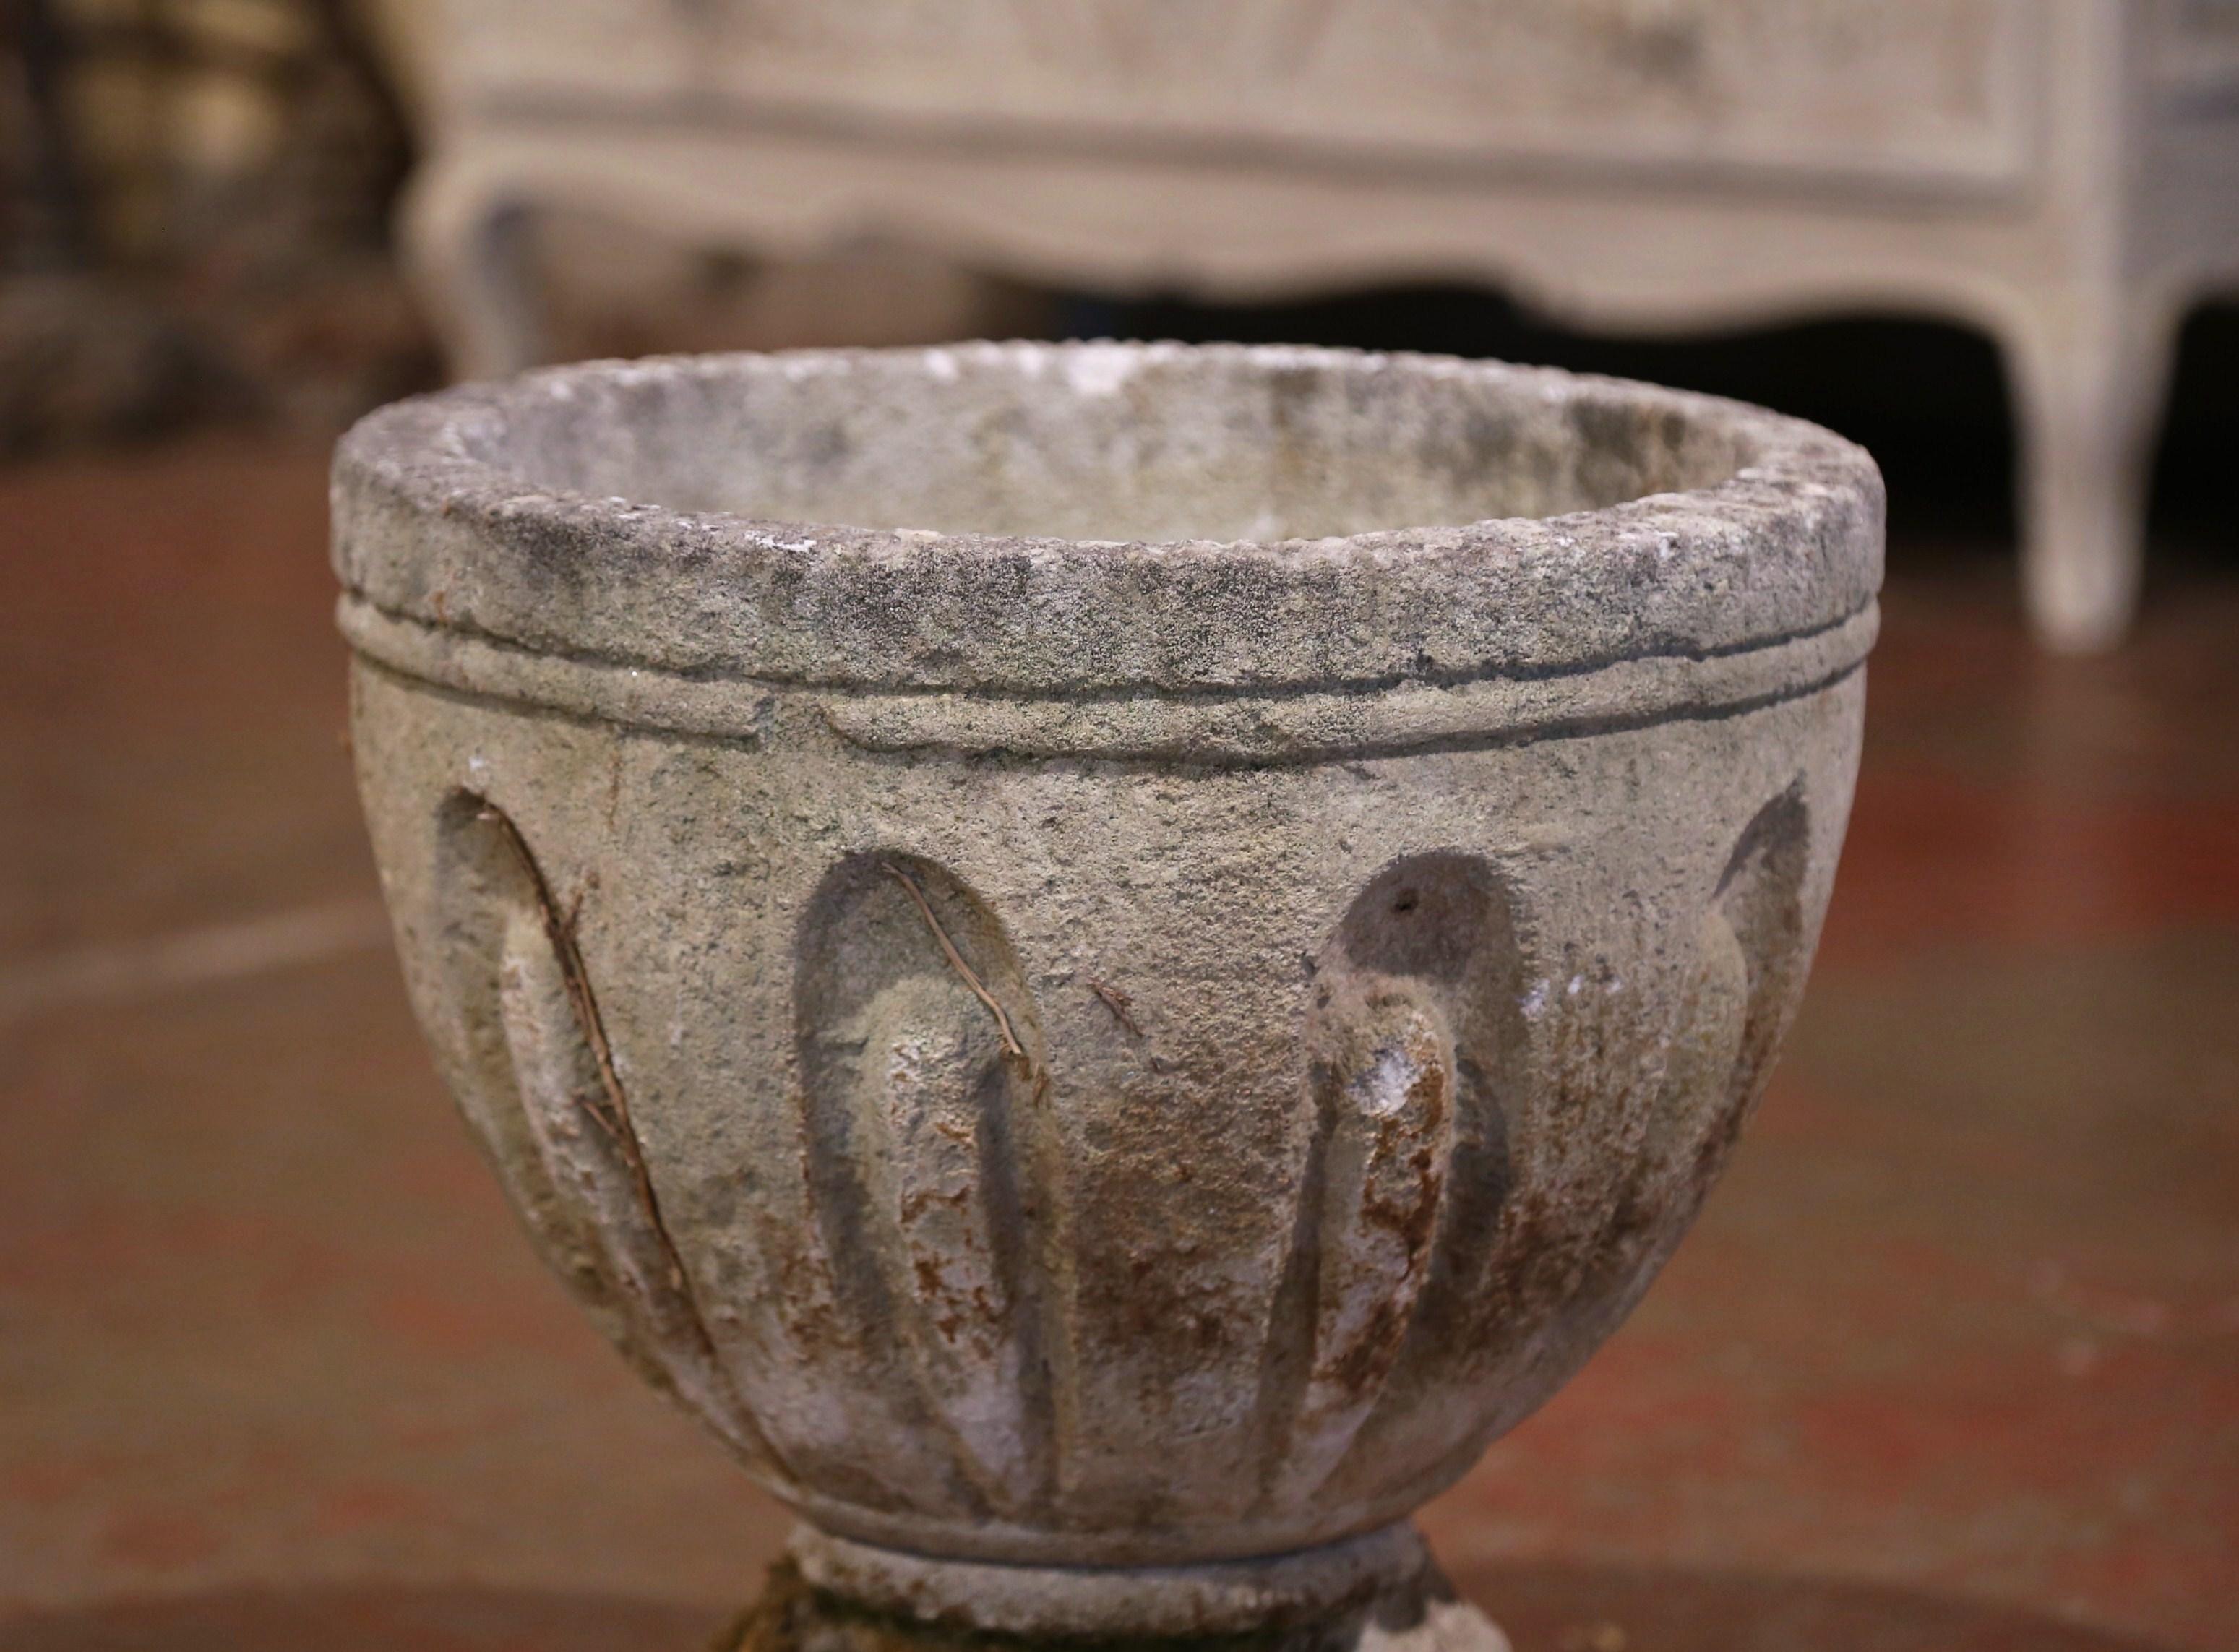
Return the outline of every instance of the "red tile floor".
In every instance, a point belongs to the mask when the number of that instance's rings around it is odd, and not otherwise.
[[[0,1647],[54,1652],[116,1649],[679,1649],[698,1646],[777,1549],[785,1520],[610,1354],[531,1261],[422,1058],[383,940],[342,750],[341,654],[328,625],[320,456],[276,447],[210,442],[0,472]],[[1534,1652],[1852,1652],[2233,1646],[2239,1622],[2239,581],[2196,578],[2162,594],[2132,648],[2098,662],[2040,660],[2022,642],[2004,567],[1898,548],[1851,843],[1808,1006],[1748,1146],[1667,1276],[1587,1371],[1425,1516],[1451,1571]]]

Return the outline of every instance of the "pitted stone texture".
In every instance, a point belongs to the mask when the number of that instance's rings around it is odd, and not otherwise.
[[[662,360],[562,368],[395,405],[361,423],[337,452],[335,559],[344,584],[382,614],[585,660],[708,677],[908,690],[949,687],[1042,695],[1438,684],[1743,649],[1830,628],[1867,607],[1879,582],[1884,494],[1864,453],[1816,428],[1727,401],[1545,370],[1440,358],[1286,348],[1021,344]]]
[[[1850,806],[1880,547],[1879,480],[1857,450],[1793,422],[1699,398],[1486,365],[1298,350],[1013,347],[589,367],[409,405],[362,426],[337,462],[337,518],[363,793],[415,1007],[448,1078],[540,1245],[627,1351],[820,1529],[882,1550],[1018,1567],[1190,1567],[1314,1549],[1401,1522],[1573,1371],[1644,1287],[1725,1159],[1802,989]],[[1339,531],[1350,536],[1277,543],[1135,535]],[[973,535],[973,527],[1097,533],[1096,542]],[[1516,508],[1571,514],[1434,524]]]

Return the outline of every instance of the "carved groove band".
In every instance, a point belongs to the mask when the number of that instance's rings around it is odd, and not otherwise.
[[[1007,752],[1026,756],[1304,763],[1419,748],[1584,733],[1751,707],[1812,691],[1844,675],[1864,660],[1877,633],[1878,609],[1870,604],[1831,626],[1742,651],[1705,655],[1646,655],[1570,673],[1400,684],[1372,692],[1339,687],[1252,694],[1073,698],[874,691],[681,676],[656,669],[552,655],[398,616],[349,594],[339,601],[338,625],[360,655],[408,676],[454,690],[621,724],[720,739],[756,741],[781,697],[810,700],[842,739],[871,751]]]

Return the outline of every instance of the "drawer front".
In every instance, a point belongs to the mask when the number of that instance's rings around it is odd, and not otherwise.
[[[639,90],[648,69],[672,87],[720,92],[734,110],[1000,134],[1023,128],[1070,142],[1266,150],[1312,162],[1332,154],[1480,166],[1505,162],[1873,176],[1894,181],[1999,182],[2028,169],[2039,49],[2036,0],[536,0],[534,23],[494,31],[485,82],[544,89]],[[634,27],[580,30],[587,50],[560,62],[568,15],[634,13]],[[541,36],[541,65],[524,56],[522,36]]]

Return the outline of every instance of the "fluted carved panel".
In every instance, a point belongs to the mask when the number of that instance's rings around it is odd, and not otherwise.
[[[1485,862],[1454,853],[1412,856],[1387,868],[1359,895],[1318,958],[1305,1036],[1315,1126],[1302,1183],[1290,1288],[1299,1310],[1281,1314],[1271,1369],[1271,1403],[1279,1408],[1267,1469],[1279,1496],[1308,1495],[1332,1473],[1380,1401],[1425,1306],[1440,1249],[1467,1255],[1495,1229],[1509,1182],[1505,1119],[1493,1084],[1501,1062],[1498,1021],[1519,967],[1505,896]]]
[[[1798,791],[1791,789],[1761,807],[1741,834],[1695,927],[1692,953],[1668,1045],[1664,1078],[1644,1129],[1643,1140],[1598,1250],[1599,1312],[1612,1318],[1624,1313],[1664,1261],[1716,1180],[1759,1095],[1807,967],[1802,886],[1809,846],[1809,817]]]
[[[1013,1512],[1047,1499],[1054,1480],[1063,1368],[1060,1264],[1050,1265],[1061,1228],[1061,1194],[1042,1123],[1049,1085],[1038,1017],[996,917],[947,872],[914,858],[854,857],[827,876],[802,923],[795,1012],[813,1197],[846,1301],[870,1344],[891,1327],[903,1344],[900,1363],[957,1449],[960,1467],[993,1509]]]
[[[1795,789],[1769,801],[1742,832],[1694,924],[1659,1091],[1585,1277],[1542,1301],[1508,1277],[1535,1235],[1536,1194],[1511,1156],[1511,1117],[1546,1085],[1531,1071],[1526,956],[1513,896],[1488,860],[1452,850],[1405,856],[1365,883],[1313,958],[1297,1043],[1303,1141],[1291,1198],[1267,1215],[1288,1256],[1267,1315],[1248,1504],[1293,1508],[1350,1486],[1392,1442],[1379,1419],[1469,1389],[1478,1365],[1541,1331],[1559,1297],[1595,1323],[1618,1318],[1655,1271],[1723,1164],[1801,984],[1809,818]],[[817,1272],[791,1357],[832,1365],[833,1393],[907,1430],[916,1476],[884,1494],[1000,1521],[1060,1518],[1072,1503],[1066,1456],[1078,1421],[1077,1316],[1120,1312],[1120,1304],[1078,1296],[1079,1247],[1103,1242],[1071,1222],[1069,1176],[1107,1170],[1066,1164],[1053,1101],[1060,1080],[1025,972],[997,912],[941,865],[906,854],[854,854],[830,866],[797,912],[790,971],[806,1233],[797,1264]],[[766,1376],[740,1382],[740,1350],[709,1335],[687,1268],[696,1238],[668,1231],[568,906],[514,821],[476,795],[448,801],[439,824],[448,983],[471,1058],[454,1085],[541,1248],[629,1355],[782,1487],[794,1472],[755,1414]],[[889,1475],[818,1457],[820,1477]]]
[[[783,1470],[739,1401],[721,1368],[661,1207],[608,1045],[594,984],[575,939],[573,914],[563,909],[523,833],[503,811],[472,793],[448,799],[438,819],[439,859],[447,882],[450,986],[475,1058],[455,1089],[541,1251],[592,1308],[612,1340],[763,1472],[781,1479]]]

